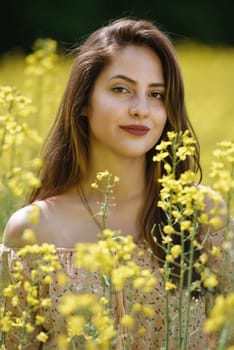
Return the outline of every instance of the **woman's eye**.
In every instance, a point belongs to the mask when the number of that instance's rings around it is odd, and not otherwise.
[[[160,100],[163,100],[163,94],[158,92],[151,92],[150,95],[150,97]]]
[[[125,87],[119,86],[115,86],[117,87],[113,87],[112,90],[113,91],[117,93],[125,93],[123,94],[128,93],[128,91]]]

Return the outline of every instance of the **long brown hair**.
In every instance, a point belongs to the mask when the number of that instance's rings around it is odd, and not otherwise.
[[[44,199],[62,193],[71,187],[78,184],[85,175],[89,158],[89,127],[87,121],[82,115],[82,109],[88,102],[92,88],[98,76],[111,60],[114,54],[129,44],[146,46],[150,48],[158,55],[161,60],[166,87],[165,105],[167,113],[167,122],[160,140],[166,139],[167,131],[182,131],[189,129],[192,135],[196,138],[185,108],[183,79],[173,46],[167,35],[163,33],[152,23],[144,20],[135,20],[123,18],[115,21],[106,26],[99,29],[89,36],[85,41],[76,51],[76,57],[55,122],[49,134],[48,140],[44,147],[44,165],[40,172],[42,186],[31,194],[29,201],[30,203],[37,199]],[[141,234],[152,246],[153,242],[150,232],[154,223],[162,221],[162,212],[157,207],[157,203],[160,189],[157,179],[163,175],[163,168],[160,164],[151,162],[155,151],[153,147],[146,155],[146,178],[145,201],[139,220]],[[197,145],[196,155],[182,163],[177,173],[180,173],[191,168],[196,171],[200,170],[199,157],[199,150]]]

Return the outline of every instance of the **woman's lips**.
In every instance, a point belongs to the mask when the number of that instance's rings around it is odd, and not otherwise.
[[[140,136],[144,136],[142,135],[148,134],[146,133],[150,130],[149,127],[148,127],[144,125],[121,125],[120,128],[133,135]]]

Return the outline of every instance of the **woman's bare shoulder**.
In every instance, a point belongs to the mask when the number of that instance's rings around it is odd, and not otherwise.
[[[25,245],[34,242],[29,240],[31,238],[27,239],[27,235],[25,235],[25,230],[31,230],[35,235],[35,242],[39,241],[40,243],[42,236],[45,236],[45,231],[47,226],[46,219],[48,215],[44,214],[48,211],[46,201],[38,201],[22,208],[13,213],[6,224],[5,229],[3,235],[3,244],[9,247],[21,247]]]
[[[8,247],[20,247],[33,242],[27,242],[28,235],[24,233],[27,229],[32,230],[35,237],[35,243],[40,244],[46,242],[60,247],[71,246],[77,237],[77,227],[81,228],[82,227],[81,232],[83,231],[84,227],[83,223],[86,212],[80,202],[80,201],[69,193],[55,196],[44,200],[40,200],[33,203],[20,209],[13,214],[7,222],[3,236],[3,243]]]

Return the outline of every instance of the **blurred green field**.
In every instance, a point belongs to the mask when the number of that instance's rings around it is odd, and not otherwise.
[[[176,47],[183,74],[185,83],[186,101],[189,114],[201,144],[201,158],[204,175],[203,183],[209,184],[209,167],[213,159],[212,152],[220,140],[234,140],[233,128],[234,108],[234,48],[218,47],[208,47],[200,44],[190,43],[180,43]],[[34,108],[25,120],[30,128],[35,131],[44,139],[53,120],[71,67],[71,56],[56,52],[56,43],[51,41],[47,46],[39,50],[39,54],[34,54],[28,57],[26,63],[25,56],[21,53],[6,53],[0,57],[0,85],[14,86],[25,96],[30,97]],[[34,145],[33,155],[29,145],[26,146],[27,136],[23,135],[24,141],[18,141],[13,165],[10,153],[0,161],[1,168],[0,175],[9,170],[11,165],[18,169],[24,166],[24,162],[32,156],[36,157],[40,148],[40,142]],[[24,193],[12,196],[10,202],[3,181],[0,190],[0,202],[2,215],[1,219],[0,234],[8,215],[21,204]],[[0,138],[3,138],[3,132],[0,124]],[[0,110],[0,116],[5,114],[4,110]],[[13,175],[9,172],[8,178]],[[18,154],[20,155],[17,161]]]

